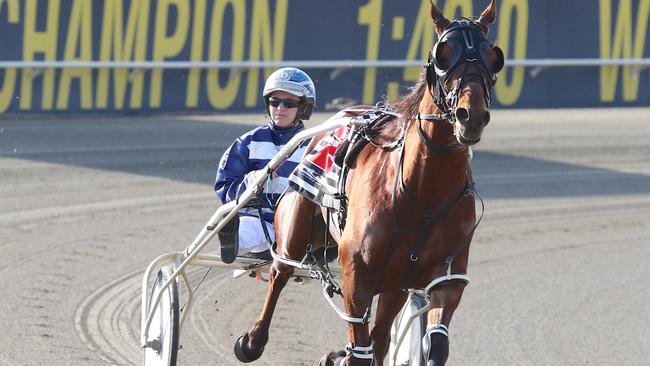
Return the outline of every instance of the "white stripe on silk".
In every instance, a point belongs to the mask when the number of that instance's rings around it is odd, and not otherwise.
[[[277,146],[271,142],[251,141],[249,148],[249,159],[264,160],[269,160],[273,158],[280,150],[283,146]],[[301,147],[294,152],[288,160],[292,162],[298,163],[302,160],[306,147]]]
[[[271,142],[251,141],[249,147],[249,159],[268,160],[275,156],[282,146],[277,146]]]
[[[290,156],[289,161],[300,163],[306,151],[307,147],[308,146],[304,146],[299,148]]]
[[[265,182],[262,188],[264,193],[269,194],[282,194],[288,186],[288,178],[280,177],[276,178],[273,178],[270,183]]]

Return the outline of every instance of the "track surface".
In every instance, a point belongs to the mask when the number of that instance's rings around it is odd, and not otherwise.
[[[474,174],[488,210],[471,247],[470,283],[452,323],[450,365],[647,365],[650,352],[650,210],[650,109],[495,111],[482,143],[475,149]],[[0,120],[0,287],[5,295],[0,300],[0,365],[137,365],[142,361],[139,347],[140,278],[148,263],[162,252],[184,249],[218,205],[211,188],[216,163],[231,140],[263,119],[262,115],[235,116],[104,119],[80,119]],[[231,351],[233,340],[255,321],[267,287],[248,278],[232,279],[229,272],[212,270],[203,283],[181,339],[180,364],[238,365]],[[318,283],[292,284],[287,287],[273,322],[270,345],[257,365],[313,365],[325,353],[345,345],[345,326],[321,297]],[[204,275],[203,267],[190,273],[196,281]],[[316,115],[314,122],[323,121],[327,115]]]

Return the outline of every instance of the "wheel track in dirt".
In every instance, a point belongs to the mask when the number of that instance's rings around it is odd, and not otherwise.
[[[121,276],[100,287],[81,302],[76,309],[74,317],[74,325],[76,333],[89,348],[100,354],[102,359],[113,364],[124,365],[139,365],[142,355],[139,346],[139,332],[133,322],[133,318],[139,319],[140,299],[140,280],[143,272],[139,270]],[[133,314],[136,310],[137,315]]]
[[[74,327],[77,334],[87,347],[100,355],[101,359],[109,363],[121,365],[139,365],[143,356],[140,345],[141,288],[142,270],[137,270],[117,277],[103,286],[98,288],[81,302],[76,309],[74,317]],[[204,347],[208,349],[223,360],[228,360],[233,358],[231,350],[222,349],[214,335],[215,329],[210,329],[210,321],[204,314],[196,310],[209,307],[212,297],[224,283],[230,280],[230,273],[224,272],[210,278],[197,290],[192,307],[192,313],[185,322],[183,333],[191,332],[202,341]],[[192,286],[198,284],[205,273],[205,269],[192,268],[187,271]],[[181,306],[183,306],[187,291],[179,285],[179,290],[181,294]],[[229,361],[227,365],[238,365],[234,361]],[[184,356],[182,348],[179,352],[179,357]],[[183,343],[183,336],[181,335],[181,346]]]

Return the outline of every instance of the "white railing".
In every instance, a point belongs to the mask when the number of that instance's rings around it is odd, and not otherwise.
[[[81,68],[117,68],[140,69],[207,69],[211,68],[228,69],[274,68],[289,66],[303,68],[365,68],[369,67],[390,68],[418,67],[423,65],[423,60],[318,60],[308,61],[304,60],[288,61],[282,61],[0,61],[0,69],[13,68],[53,68],[58,69]],[[622,66],[637,66],[646,67],[650,66],[650,58],[599,59],[595,58],[545,58],[541,59],[514,59],[506,60],[506,66],[542,67],[595,66],[617,65]]]

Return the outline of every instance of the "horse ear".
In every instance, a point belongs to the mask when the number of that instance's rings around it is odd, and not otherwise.
[[[484,9],[479,18],[474,22],[482,28],[483,32],[487,35],[489,32],[489,25],[495,21],[496,17],[496,5],[495,0],[492,0],[488,6]]]
[[[450,23],[449,21],[435,5],[432,0],[429,0],[431,6],[431,10],[430,14],[434,24],[436,27],[436,31],[440,36]]]

